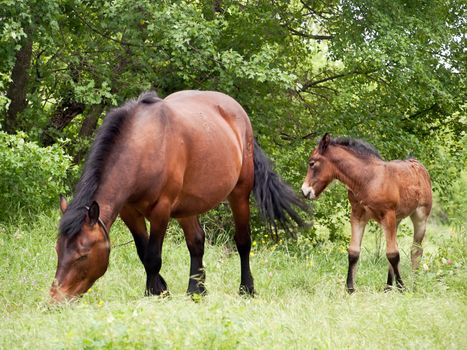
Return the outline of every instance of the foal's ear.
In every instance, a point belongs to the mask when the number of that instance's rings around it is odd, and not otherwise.
[[[90,222],[90,224],[91,226],[95,225],[98,221],[100,213],[100,211],[98,203],[95,201],[93,201],[88,210],[88,215]]]
[[[68,204],[66,199],[61,193],[59,199],[61,213],[64,214],[68,207]]]
[[[318,146],[318,149],[319,153],[323,154],[326,150],[330,143],[331,139],[330,135],[329,133],[325,133],[320,142]]]

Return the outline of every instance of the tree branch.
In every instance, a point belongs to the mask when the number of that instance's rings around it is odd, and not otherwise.
[[[329,40],[333,39],[333,36],[331,35],[317,34],[310,34],[296,30],[287,26],[284,26],[294,35],[304,37],[316,40]]]
[[[335,80],[340,78],[347,77],[353,75],[367,75],[376,71],[377,70],[370,70],[372,71],[364,72],[357,71],[351,72],[343,73],[328,77],[319,80],[309,81],[304,83],[301,88],[296,91],[298,92],[303,92],[310,88],[326,82]]]

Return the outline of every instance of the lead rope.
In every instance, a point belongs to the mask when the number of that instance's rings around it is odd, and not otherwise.
[[[124,243],[116,244],[112,245],[112,249],[127,245],[133,242],[134,242],[134,240],[130,240]]]
[[[110,237],[107,228],[101,218],[99,217],[98,219],[98,223],[101,227],[103,230],[105,234],[105,236],[108,242],[110,242]],[[111,249],[120,247],[126,245],[127,245],[134,241],[135,240],[130,240],[124,243],[118,244],[116,244],[111,246]],[[85,209],[89,211],[89,206],[85,206]]]

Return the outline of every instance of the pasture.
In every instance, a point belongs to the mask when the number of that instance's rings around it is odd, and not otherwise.
[[[171,223],[163,249],[163,263],[161,273],[168,283],[170,298],[144,297],[145,273],[132,243],[112,249],[109,270],[80,301],[57,307],[48,304],[48,291],[55,272],[56,256],[54,249],[59,215],[57,210],[39,216],[34,225],[20,222],[0,227],[0,349],[103,349],[117,348],[140,349],[241,349],[414,348],[461,349],[467,346],[467,320],[466,263],[467,249],[465,228],[441,226],[431,222],[428,228],[422,267],[416,275],[411,272],[409,255],[412,236],[408,221],[404,221],[400,230],[401,270],[407,286],[406,292],[383,292],[386,279],[387,260],[380,242],[381,232],[366,232],[356,283],[357,292],[350,296],[344,288],[347,265],[346,243],[327,243],[314,247],[304,236],[292,243],[285,241],[276,244],[256,239],[250,260],[258,294],[255,298],[239,297],[239,258],[231,238],[217,236],[216,242],[224,240],[227,244],[207,244],[205,254],[207,297],[194,301],[185,295],[188,280],[189,256],[181,231],[175,222]],[[131,236],[118,219],[111,231],[112,244],[125,243]],[[207,235],[212,240],[215,234],[206,226]]]

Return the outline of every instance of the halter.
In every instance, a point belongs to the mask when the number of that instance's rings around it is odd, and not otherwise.
[[[98,223],[104,231],[105,235],[107,241],[110,242],[109,233],[104,223],[100,217],[98,217]],[[85,209],[89,211],[89,206],[85,206]]]

